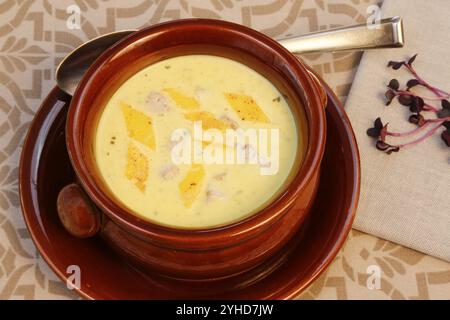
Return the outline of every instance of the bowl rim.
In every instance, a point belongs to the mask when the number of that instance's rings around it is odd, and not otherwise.
[[[156,24],[133,33],[106,50],[87,71],[78,86],[72,98],[68,112],[66,127],[66,141],[69,157],[79,182],[88,195],[107,217],[126,229],[138,235],[142,235],[168,243],[175,241],[183,243],[188,235],[191,243],[211,245],[211,241],[217,240],[225,237],[240,237],[245,234],[252,233],[271,224],[281,217],[283,213],[287,211],[319,170],[322,157],[324,152],[326,135],[326,124],[325,111],[316,88],[307,68],[300,60],[272,38],[245,26],[230,22],[212,19],[182,19]],[[308,125],[308,144],[302,164],[295,176],[283,192],[261,210],[242,219],[226,225],[199,229],[185,229],[158,224],[141,218],[120,206],[116,205],[114,200],[104,194],[98,184],[90,173],[83,160],[82,145],[77,137],[80,132],[80,110],[83,106],[83,100],[92,83],[92,78],[101,76],[101,69],[112,59],[117,59],[116,53],[136,43],[143,38],[153,34],[161,35],[174,28],[184,28],[188,26],[214,28],[219,32],[225,30],[231,31],[245,37],[244,41],[253,41],[265,47],[287,62],[287,67],[294,73],[304,92],[306,102],[304,107]]]

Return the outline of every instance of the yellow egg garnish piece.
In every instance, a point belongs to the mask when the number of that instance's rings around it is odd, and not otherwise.
[[[193,97],[188,96],[175,89],[171,88],[165,88],[164,90],[177,105],[182,108],[188,110],[195,109],[199,108],[200,105],[197,100]]]
[[[203,182],[205,178],[205,170],[203,165],[199,164],[193,164],[188,172],[182,181],[180,182],[179,187],[180,192],[183,203],[186,208],[190,208],[200,193],[202,188]]]
[[[150,117],[142,112],[135,109],[128,104],[124,102],[120,102],[120,107],[124,116],[128,133],[130,137],[136,140],[153,150],[155,149],[155,138],[153,130],[152,121]]]
[[[191,121],[201,121],[202,123],[202,129],[207,130],[212,129],[212,128],[224,131],[225,129],[230,128],[230,125],[229,125],[225,122],[216,118],[215,117],[212,113],[204,111],[196,111],[198,112],[193,112],[187,113],[183,116],[187,119]]]
[[[240,94],[230,93],[224,93],[225,96],[228,102],[237,114],[241,120],[246,121],[250,121],[257,122],[266,123],[270,122],[268,118],[261,109],[251,96],[244,95]]]
[[[146,182],[148,178],[149,166],[149,162],[146,156],[131,142],[128,147],[127,158],[127,163],[125,171],[125,176],[134,183],[137,188],[142,192],[144,192],[146,187]]]

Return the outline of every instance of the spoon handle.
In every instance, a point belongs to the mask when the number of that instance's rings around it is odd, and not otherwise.
[[[338,28],[330,30],[311,33],[304,35],[286,39],[278,40],[280,44],[293,53],[332,52],[350,50],[361,50],[377,48],[388,48],[403,47],[404,43],[402,18],[398,17],[392,17],[394,18],[382,19],[378,26],[373,25],[370,29],[368,24],[363,24]]]

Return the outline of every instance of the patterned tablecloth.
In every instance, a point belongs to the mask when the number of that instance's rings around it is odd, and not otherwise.
[[[66,54],[81,43],[98,35],[120,29],[139,28],[162,21],[191,17],[203,17],[224,19],[250,26],[276,38],[280,38],[339,26],[365,22],[371,5],[380,4],[375,0],[237,0],[130,0],[126,1],[110,0],[42,0],[2,0],[0,6],[0,299],[54,299],[77,298],[53,273],[40,256],[29,235],[21,214],[17,187],[18,161],[24,136],[35,111],[43,99],[55,84],[53,75],[56,66]],[[306,291],[298,298],[307,299],[426,299],[431,298],[450,299],[450,264],[393,243],[353,230],[341,252],[327,271]],[[324,78],[341,98],[345,100],[360,58],[360,53],[341,53],[337,54],[315,54],[304,57]],[[378,266],[381,271],[381,286],[372,290],[367,287],[368,269],[372,266]],[[76,16],[70,16],[67,11],[74,10]],[[79,8],[80,14],[78,20],[76,13]]]

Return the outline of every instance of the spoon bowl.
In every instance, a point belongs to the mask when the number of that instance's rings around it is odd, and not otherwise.
[[[82,44],[67,55],[60,63],[56,70],[56,80],[58,87],[67,93],[73,96],[78,85],[81,79],[88,69],[106,49],[112,46],[130,34],[138,30],[121,30],[118,31],[102,35]]]

